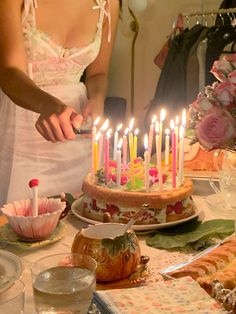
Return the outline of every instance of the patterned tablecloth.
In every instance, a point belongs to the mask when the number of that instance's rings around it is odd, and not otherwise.
[[[81,228],[85,228],[88,224],[76,218],[72,213],[65,219],[66,227],[65,236],[57,242],[35,250],[24,250],[19,247],[15,247],[0,241],[0,248],[13,252],[22,258],[24,265],[24,270],[22,275],[22,279],[26,285],[26,293],[25,314],[33,314],[33,303],[31,283],[30,266],[32,262],[41,257],[51,254],[69,252],[75,235]],[[163,280],[158,271],[172,265],[185,261],[193,256],[180,252],[170,252],[153,248],[146,245],[146,238],[148,235],[143,236],[139,236],[142,255],[146,255],[150,257],[150,260],[148,264],[151,274],[146,283],[151,283]],[[212,212],[207,205],[204,197],[195,197],[195,201],[198,208],[203,211],[201,215],[204,220],[215,218]],[[0,225],[6,222],[4,218],[0,216]]]

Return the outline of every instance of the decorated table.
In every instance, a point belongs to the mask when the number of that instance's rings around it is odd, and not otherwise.
[[[61,253],[70,251],[73,240],[75,236],[81,228],[86,228],[88,224],[74,216],[71,211],[68,216],[63,220],[63,224],[65,224],[64,235],[62,238],[54,243],[40,247],[28,248],[21,248],[21,247],[8,244],[2,241],[0,243],[2,249],[12,252],[22,259],[24,266],[21,279],[26,284],[25,305],[25,314],[31,314],[34,312],[30,268],[31,263],[39,258],[50,254]],[[143,235],[140,231],[138,235],[140,243],[142,255],[149,257],[148,267],[150,272],[145,281],[141,284],[145,286],[158,282],[163,281],[162,277],[159,273],[159,271],[171,265],[180,263],[192,258],[192,255],[185,252],[176,250],[172,251],[160,250],[146,245],[146,240],[149,236],[146,231]],[[201,211],[199,218],[206,220],[217,218],[214,213],[208,206],[206,202],[206,196],[194,196],[194,200],[198,209]],[[1,225],[5,225],[6,221],[5,217],[0,217]]]

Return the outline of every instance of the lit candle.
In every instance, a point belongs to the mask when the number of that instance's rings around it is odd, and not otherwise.
[[[149,129],[148,144],[149,157],[150,155],[151,157],[152,151],[153,135],[154,133],[155,123],[157,118],[155,114],[152,118],[152,119]]]
[[[144,150],[145,148],[144,156],[144,162],[145,178],[145,186],[146,192],[149,192],[150,189],[149,184],[149,166],[150,154],[148,149],[149,145],[148,140],[148,136],[149,135],[145,134],[144,139]]]
[[[119,124],[116,129],[116,130],[114,134],[114,143],[113,156],[113,160],[117,160],[116,159],[117,146],[118,142],[119,132],[122,128],[122,124]]]
[[[130,174],[131,180],[131,185],[134,190],[135,188],[135,184],[134,167],[134,148],[133,135],[132,131],[134,123],[134,118],[132,118],[129,124],[129,141],[130,157],[130,164],[131,176]]]
[[[171,120],[170,125],[172,133],[172,187],[175,188],[176,186],[176,139],[175,128],[175,124],[173,120]]]
[[[123,163],[126,168],[127,162],[127,148],[128,144],[127,139],[127,135],[129,132],[129,128],[126,128],[124,132],[123,139]]]
[[[137,129],[135,129],[134,134],[134,159],[138,158],[137,157],[137,143],[139,130]]]
[[[104,149],[104,161],[105,175],[106,185],[109,181],[109,148],[110,136],[112,131],[110,128],[106,133]]]
[[[120,187],[121,183],[121,151],[123,139],[121,138],[118,143],[117,147],[116,158],[117,166],[116,181],[117,187]]]
[[[94,175],[93,179],[95,180],[95,175],[98,169],[99,158],[98,157],[98,142],[100,138],[101,134],[100,130],[96,135],[94,143],[94,146],[93,151],[94,155],[93,159],[94,163],[93,167],[94,171]]]
[[[162,190],[163,188],[162,171],[161,164],[161,150],[160,141],[159,124],[157,120],[155,127],[156,135],[156,151],[157,165],[158,173],[159,189]]]
[[[94,159],[94,151],[93,153],[95,139],[97,131],[97,126],[100,121],[100,117],[97,117],[94,122],[93,124],[92,131],[92,165],[91,169],[92,177],[94,177],[94,171],[93,167],[94,163],[93,157]]]
[[[182,114],[182,124],[185,129],[186,127],[186,109],[183,109]]]
[[[165,165],[168,166],[169,164],[169,150],[170,136],[169,138],[170,131],[171,130],[167,129],[165,131]]]
[[[109,120],[107,118],[101,127],[100,130],[101,133],[100,134],[98,148],[98,166],[100,169],[102,162],[102,155],[103,145],[104,137],[104,133],[107,129],[109,124]]]
[[[176,143],[176,165],[178,164],[178,160],[179,144],[179,116],[176,116],[175,123],[175,127]]]
[[[180,144],[179,151],[179,181],[181,186],[183,182],[184,163],[184,128],[181,124],[179,131],[179,140],[180,138],[179,146]]]
[[[37,179],[32,179],[31,181],[30,179],[29,186],[32,190],[32,216],[38,216],[38,190],[39,180]]]
[[[160,138],[160,142],[161,152],[162,150],[162,138],[163,134],[162,136],[163,132],[163,123],[165,119],[166,115],[166,110],[162,108],[160,114],[160,119],[159,130]]]

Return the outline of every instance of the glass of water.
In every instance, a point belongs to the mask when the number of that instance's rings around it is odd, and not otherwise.
[[[69,253],[62,253],[44,257],[34,262],[31,267],[32,282],[35,307],[36,312],[42,314],[87,314],[96,286],[96,262],[91,256]]]
[[[1,292],[0,295],[0,313],[21,314],[25,313],[24,312],[24,308],[25,290],[25,285],[22,281],[17,279],[8,289]]]

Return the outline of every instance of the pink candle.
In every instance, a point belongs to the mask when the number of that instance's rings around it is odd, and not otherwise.
[[[171,120],[170,125],[172,133],[172,187],[175,188],[176,186],[176,140],[175,125],[173,120]]]
[[[109,129],[106,134],[105,142],[104,147],[104,161],[105,175],[106,185],[109,181],[109,146],[111,131],[111,129]]]

